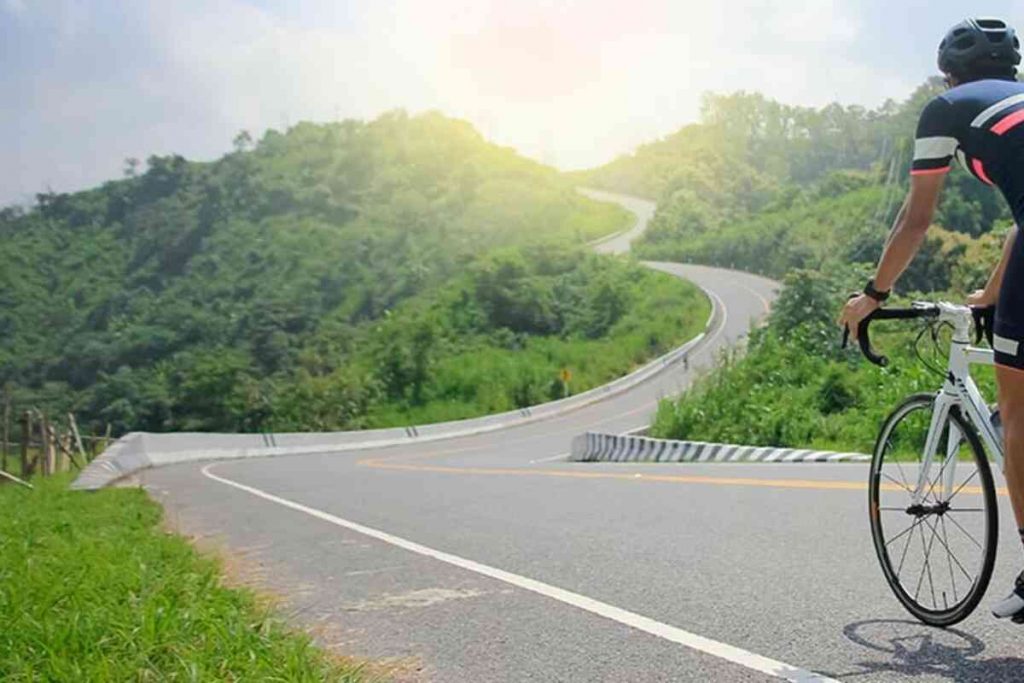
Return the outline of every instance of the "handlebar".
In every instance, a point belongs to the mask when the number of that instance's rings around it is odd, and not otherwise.
[[[941,309],[937,305],[929,303],[917,303],[912,308],[894,309],[879,308],[861,321],[858,326],[857,338],[862,354],[871,362],[882,367],[888,366],[888,357],[875,352],[870,341],[869,328],[872,321],[881,320],[935,318],[940,315]],[[980,343],[983,335],[992,346],[995,306],[988,307],[971,307],[975,330],[976,343]],[[844,327],[842,348],[847,348],[849,337],[849,327]]]
[[[900,309],[893,309],[879,308],[862,320],[858,325],[857,338],[862,354],[871,362],[881,367],[888,366],[888,357],[875,352],[870,342],[869,329],[871,322],[876,320],[928,318],[937,317],[940,312],[938,307],[930,304],[923,304],[912,308]],[[844,331],[842,347],[847,348],[849,337],[849,327],[844,327]]]

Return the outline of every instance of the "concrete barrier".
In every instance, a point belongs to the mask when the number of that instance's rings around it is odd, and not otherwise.
[[[626,434],[619,435],[593,432],[588,432],[574,438],[571,449],[570,460],[580,462],[752,462],[870,462],[871,456],[863,454],[801,449],[745,446],[694,441],[685,441],[662,439]]]

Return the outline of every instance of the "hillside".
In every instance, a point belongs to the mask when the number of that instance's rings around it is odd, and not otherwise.
[[[395,111],[372,121],[298,125],[283,133],[269,131],[258,141],[240,133],[233,152],[211,163],[190,162],[178,156],[150,157],[144,171],[129,161],[125,178],[74,194],[43,194],[30,210],[10,208],[0,213],[0,384],[9,387],[17,406],[35,405],[53,411],[75,410],[90,429],[201,430],[340,429],[408,419],[411,414],[461,417],[544,399],[563,390],[551,385],[563,362],[578,363],[576,391],[628,369],[635,361],[670,345],[691,327],[679,316],[671,324],[630,314],[633,303],[652,298],[706,311],[694,289],[625,263],[592,257],[580,248],[587,240],[624,228],[630,218],[621,208],[585,199],[557,172],[485,141],[470,125],[435,114],[411,116]],[[446,368],[492,352],[505,363],[483,397],[449,376]],[[639,331],[651,337],[641,350],[623,346],[599,362],[579,352],[582,344]],[[521,348],[543,356],[543,364],[527,358]],[[540,351],[544,344],[563,344],[564,349]]]
[[[931,80],[900,103],[890,102],[875,111],[833,104],[818,110],[778,104],[753,93],[707,97],[701,121],[581,176],[590,184],[659,198],[658,212],[637,250],[643,257],[735,267],[768,275],[786,283],[768,327],[752,334],[746,356],[728,358],[679,400],[663,402],[651,433],[661,436],[760,445],[833,448],[841,450],[870,449],[875,427],[900,395],[934,388],[935,379],[912,350],[916,326],[892,326],[884,342],[893,355],[893,365],[884,370],[870,366],[853,352],[839,350],[839,332],[833,322],[847,293],[860,288],[873,268],[905,191],[916,119],[922,107],[942,86]],[[916,297],[941,297],[958,300],[983,283],[998,258],[1002,237],[1012,220],[1001,196],[956,168],[949,178],[931,230],[920,254],[896,287],[906,300]]]

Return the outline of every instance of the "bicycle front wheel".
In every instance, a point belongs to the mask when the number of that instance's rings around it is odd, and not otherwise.
[[[923,474],[926,441],[934,412],[935,395],[919,394],[910,397],[887,418],[878,437],[872,459],[869,484],[869,514],[874,546],[887,582],[903,606],[920,621],[933,626],[949,626],[966,618],[979,603],[990,581],[996,554],[998,516],[996,497],[988,460],[975,429],[963,418],[958,407],[953,407],[941,426],[937,448],[929,467]]]

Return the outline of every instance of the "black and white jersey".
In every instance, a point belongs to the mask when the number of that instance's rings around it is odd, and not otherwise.
[[[969,172],[984,183],[998,187],[1007,199],[1019,224],[1024,216],[1024,124],[1024,82],[988,79],[967,83],[951,89],[931,100],[922,113],[917,129],[911,174],[915,175],[948,172],[954,157]]]

